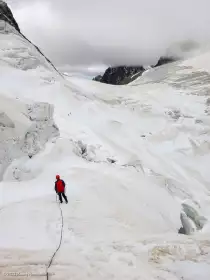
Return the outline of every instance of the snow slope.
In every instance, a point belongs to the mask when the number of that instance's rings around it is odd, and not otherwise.
[[[50,279],[91,279],[152,280],[159,279],[176,280],[180,279],[195,280],[207,280],[210,276],[210,247],[209,236],[210,228],[208,220],[210,216],[210,175],[208,171],[210,144],[209,91],[210,75],[207,63],[210,57],[210,52],[187,61],[167,65],[148,71],[144,76],[127,86],[112,86],[77,78],[60,78],[35,49],[11,28],[8,33],[0,32],[0,222],[0,267],[1,279],[14,279],[14,273],[21,279],[46,279],[46,268],[60,240],[61,217],[54,191],[55,174],[60,174],[67,184],[68,205],[61,205],[64,223],[62,244],[50,268]],[[183,201],[194,208],[199,214],[207,219],[203,228],[188,236],[177,234],[181,225],[180,216]]]

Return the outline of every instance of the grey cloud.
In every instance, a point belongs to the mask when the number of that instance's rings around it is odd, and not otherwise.
[[[198,42],[202,46],[210,41],[210,19],[209,14],[210,4],[210,0],[128,0],[58,0],[7,0],[12,8],[23,32],[31,39],[58,65],[88,65],[105,64],[109,65],[128,64],[150,64],[155,62],[160,56],[165,54],[169,46],[173,46],[171,52],[179,52],[183,50],[183,46],[189,50],[196,45],[192,41]]]

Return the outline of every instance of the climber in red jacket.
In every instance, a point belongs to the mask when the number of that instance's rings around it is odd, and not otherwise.
[[[68,202],[68,200],[66,195],[65,194],[65,182],[62,180],[61,180],[59,175],[56,175],[55,190],[59,197],[60,203],[64,203],[63,202],[62,196],[67,204]]]

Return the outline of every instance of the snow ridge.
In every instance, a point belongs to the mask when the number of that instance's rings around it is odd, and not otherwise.
[[[4,1],[0,1],[0,30],[2,30],[6,33],[7,32],[17,34],[21,36],[35,48],[47,62],[56,72],[59,76],[63,78],[62,74],[61,74],[50,60],[43,54],[39,48],[35,45],[26,37],[22,34],[18,25],[15,19],[14,18],[12,13],[10,9],[6,3]],[[9,25],[9,27],[6,26]],[[2,24],[3,22],[3,26]],[[14,28],[11,28],[12,27]]]

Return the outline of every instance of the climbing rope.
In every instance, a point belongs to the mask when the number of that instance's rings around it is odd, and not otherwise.
[[[61,223],[60,238],[59,244],[51,258],[49,263],[47,267],[47,273],[46,271],[47,280],[49,280],[49,269],[51,266],[55,257],[61,246],[63,237],[63,228],[64,224],[63,219],[63,215],[61,207],[59,203],[58,202],[58,206],[60,210]]]

